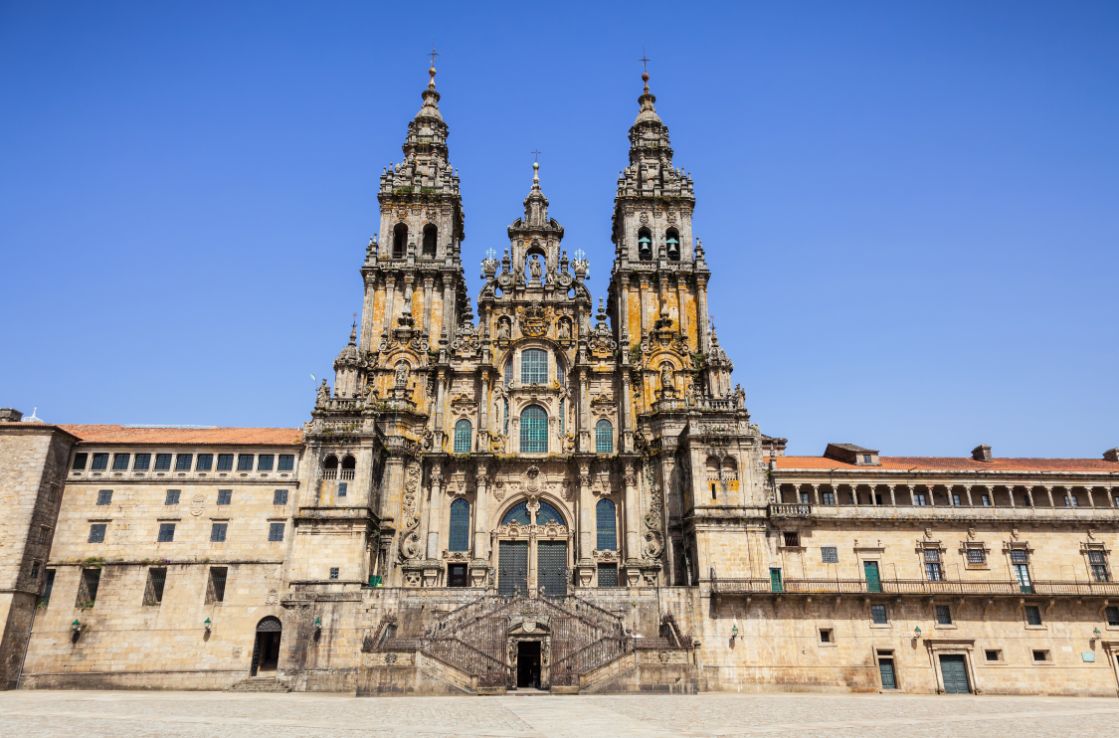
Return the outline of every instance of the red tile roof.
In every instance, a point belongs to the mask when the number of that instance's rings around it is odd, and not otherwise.
[[[977,461],[969,457],[896,457],[880,456],[880,466],[859,466],[820,456],[776,456],[777,470],[829,470],[842,471],[859,470],[869,472],[877,470],[893,471],[936,472],[1066,472],[1119,473],[1119,463],[1108,461],[1104,459],[1052,458],[995,458],[988,462]]]
[[[58,427],[78,437],[83,443],[114,444],[243,445],[291,446],[302,443],[302,430],[295,428],[246,428],[224,427],[203,428],[179,427],[142,427],[107,424],[81,425],[64,425]]]

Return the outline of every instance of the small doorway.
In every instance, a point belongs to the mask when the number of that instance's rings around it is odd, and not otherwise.
[[[467,565],[461,564],[448,564],[448,576],[447,581],[449,587],[467,587]]]
[[[971,689],[964,655],[940,655],[939,660],[945,693],[952,694],[969,694]]]
[[[541,643],[537,641],[517,641],[517,687],[539,689],[540,685],[541,665]]]
[[[770,568],[770,573],[771,591],[775,593],[783,593],[782,569],[774,567],[776,568]]]
[[[878,564],[878,561],[864,561],[864,573],[868,592],[875,593],[881,592],[882,588]]]
[[[258,672],[275,671],[278,665],[282,627],[280,621],[274,617],[266,617],[257,624],[252,658],[251,675],[256,676]]]
[[[893,653],[891,650],[890,652],[880,652],[878,655],[878,661],[882,690],[894,690],[898,689]]]

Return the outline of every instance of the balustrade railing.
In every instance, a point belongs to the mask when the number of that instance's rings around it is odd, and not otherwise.
[[[711,581],[712,592],[718,595],[749,594],[825,594],[916,595],[1001,596],[1119,596],[1119,582],[1037,580],[1026,586],[1014,580],[945,580],[931,581],[916,579],[883,579],[877,583],[858,579],[787,579],[776,581],[766,578],[740,578],[726,579],[718,578]]]
[[[770,517],[784,517],[807,518],[812,514],[812,505],[805,503],[770,503],[768,509]]]

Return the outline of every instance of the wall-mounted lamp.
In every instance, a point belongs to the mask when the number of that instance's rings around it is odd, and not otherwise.
[[[733,624],[731,631],[731,638],[732,642],[736,640],[739,634],[739,630],[737,624]]]
[[[79,619],[74,619],[71,624],[71,638],[73,642],[76,642],[79,638],[83,627]]]
[[[913,640],[916,641],[922,637],[922,631],[920,627],[916,626],[914,630]]]
[[[322,626],[321,617],[316,616],[313,623],[313,626],[317,634],[322,631]]]
[[[1093,636],[1091,640],[1094,642],[1098,642],[1102,636],[1102,633],[1098,626],[1093,629]]]
[[[208,634],[212,629],[212,621],[210,617],[206,617],[203,622],[204,629]]]

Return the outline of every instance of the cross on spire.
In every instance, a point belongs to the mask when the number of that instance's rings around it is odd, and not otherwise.
[[[436,61],[437,56],[439,55],[434,46],[433,47],[430,53],[431,61],[431,66],[434,66]]]
[[[539,163],[539,156],[542,152],[538,149],[534,149],[529,153],[532,153],[534,157],[534,163]]]
[[[643,56],[637,60],[643,64],[643,72],[647,72],[647,66],[649,61],[652,61],[643,50]]]

